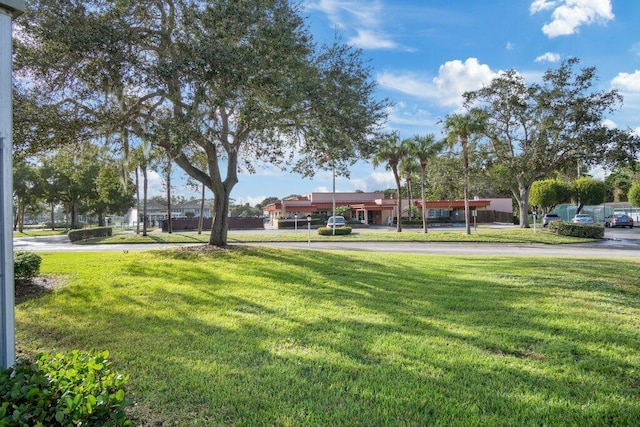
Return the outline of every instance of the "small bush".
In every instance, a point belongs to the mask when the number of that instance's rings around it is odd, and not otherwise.
[[[604,238],[604,227],[599,224],[577,224],[566,222],[554,221],[549,223],[548,227],[549,231],[562,236],[567,236],[583,238],[600,239]]]
[[[73,230],[68,232],[69,241],[74,242],[84,240],[97,237],[107,237],[112,236],[113,227],[98,227],[94,228]]]
[[[346,235],[351,234],[353,228],[349,227],[336,227],[335,230],[335,235]],[[333,227],[319,227],[317,230],[319,235],[326,236],[334,235],[333,234]]]
[[[278,218],[275,224],[277,229],[294,229],[296,225],[296,219],[290,219]],[[297,225],[298,229],[306,229],[309,225],[306,217],[301,217],[297,219]],[[326,223],[326,221],[319,218],[312,218],[310,222],[310,226],[313,227]]]
[[[123,409],[132,402],[125,397],[124,385],[128,378],[111,370],[107,351],[86,353],[75,351],[68,354],[39,355],[35,363],[23,360],[18,361],[13,367],[0,371],[0,426],[58,426],[79,425],[102,426],[129,426],[133,423],[127,417]]]
[[[39,275],[40,267],[42,259],[41,256],[33,252],[25,251],[16,251],[14,254],[14,275],[17,280],[29,280]]]

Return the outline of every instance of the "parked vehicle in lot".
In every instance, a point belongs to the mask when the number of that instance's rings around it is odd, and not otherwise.
[[[344,217],[342,216],[330,216],[327,222],[327,227],[334,227],[334,223],[336,227],[342,227],[346,226],[346,221]]]
[[[548,226],[550,222],[556,221],[560,221],[561,219],[559,215],[557,214],[552,213],[548,213],[543,216],[542,223],[543,227],[547,227]]]
[[[592,224],[594,223],[593,219],[590,215],[586,214],[576,214],[572,219],[572,223],[585,224]]]
[[[633,228],[634,224],[634,220],[629,216],[625,214],[614,214],[606,217],[604,222],[605,227],[626,227]]]

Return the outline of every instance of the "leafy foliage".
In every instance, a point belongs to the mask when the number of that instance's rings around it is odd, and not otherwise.
[[[345,205],[341,206],[337,206],[336,209],[336,215],[344,216],[342,215],[344,215],[351,210],[351,207],[348,205]]]
[[[631,185],[631,186],[628,193],[628,200],[631,204],[631,205],[636,207],[640,206],[640,182],[636,181]]]
[[[316,45],[304,22],[302,5],[282,0],[196,2],[190,1],[146,2],[92,0],[83,2],[44,0],[33,0],[24,16],[25,43],[18,43],[16,54],[19,73],[33,77],[67,108],[90,112],[97,122],[96,131],[120,143],[124,156],[128,155],[128,134],[162,149],[194,180],[208,187],[214,194],[214,221],[209,244],[220,246],[226,245],[229,200],[240,171],[253,172],[265,162],[310,176],[318,171],[319,159],[328,152],[333,158],[332,166],[339,173],[348,174],[348,166],[359,159],[369,157],[375,148],[374,136],[386,116],[388,101],[374,99],[375,83],[360,51],[338,41],[331,45]]]
[[[436,142],[434,134],[428,134],[423,136],[417,135],[410,139],[408,139],[403,142],[407,148],[409,156],[416,159],[420,163],[421,177],[421,196],[422,216],[423,231],[427,234],[427,227],[428,209],[426,209],[426,186],[427,166],[434,161],[437,155],[442,151],[444,142]]]
[[[14,275],[16,279],[27,280],[35,277],[39,275],[42,258],[41,256],[34,252],[28,251],[14,251]]]
[[[570,187],[560,180],[554,179],[535,181],[531,186],[529,197],[530,206],[542,208],[544,212],[549,212],[558,204],[568,201],[571,191]]]
[[[495,176],[511,189],[519,204],[521,227],[528,227],[529,191],[533,182],[550,175],[554,171],[564,170],[577,164],[594,165],[606,159],[609,150],[619,149],[623,142],[634,138],[629,132],[608,129],[603,123],[604,115],[618,108],[622,100],[617,91],[594,91],[596,73],[594,67],[587,67],[577,70],[579,60],[572,58],[562,63],[559,68],[546,71],[541,84],[526,84],[522,75],[514,70],[502,74],[481,90],[465,93],[466,105],[470,108],[475,106],[483,110],[488,121],[485,130],[487,153],[486,165],[489,169],[499,165],[501,174]]]
[[[317,229],[317,233],[322,236],[327,236],[334,235],[334,228],[332,227],[320,227]],[[353,228],[349,227],[336,227],[335,230],[335,235],[347,235],[351,234]]]
[[[113,227],[96,227],[92,228],[73,230],[69,231],[68,236],[70,241],[73,242],[99,237],[108,237],[112,235]]]
[[[396,185],[396,212],[402,213],[402,192],[399,167],[401,162],[407,155],[406,146],[401,143],[398,132],[392,132],[382,136],[376,152],[373,157],[373,165],[376,166],[384,164],[386,169],[392,171]],[[398,214],[397,226],[396,228],[397,232],[402,232],[402,224],[401,215]]]
[[[22,232],[24,228],[24,220],[27,209],[39,203],[40,199],[40,195],[42,188],[42,180],[36,167],[23,161],[19,161],[13,163],[13,198],[17,216],[16,220],[18,231]]]
[[[584,205],[599,204],[604,201],[605,193],[605,186],[604,182],[588,177],[582,177],[573,182],[572,187],[573,196],[579,204],[577,212],[579,214]]]
[[[107,351],[102,352],[92,351],[88,353],[74,351],[67,354],[39,354],[35,363],[25,360],[20,360],[12,367],[0,372],[0,394],[2,401],[0,408],[0,425],[25,427],[82,425],[101,426],[128,426],[133,425],[123,410],[132,402],[125,395],[124,385],[129,378],[112,370]]]
[[[549,223],[548,228],[549,231],[560,236],[567,236],[581,238],[596,239],[600,239],[604,238],[604,227],[600,224],[577,224],[561,221],[554,221]]]
[[[453,114],[448,116],[445,120],[444,127],[447,133],[446,141],[452,146],[459,142],[462,149],[462,155],[464,176],[463,193],[465,212],[465,223],[467,236],[471,234],[470,227],[469,190],[469,176],[470,172],[469,161],[470,141],[482,133],[485,129],[486,118],[484,112],[478,109],[473,109],[465,114]]]

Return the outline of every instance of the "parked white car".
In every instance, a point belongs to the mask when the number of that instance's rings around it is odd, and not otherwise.
[[[330,216],[327,222],[327,227],[334,227],[334,223],[336,227],[342,227],[346,226],[346,221],[344,217],[342,216]]]
[[[586,214],[577,214],[579,215],[575,215],[572,219],[572,223],[587,224],[592,224],[594,223],[593,219],[590,215]]]

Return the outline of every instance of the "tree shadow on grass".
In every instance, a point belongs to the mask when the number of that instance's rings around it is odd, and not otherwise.
[[[64,286],[64,281],[62,278],[51,276],[40,276],[29,279],[15,279],[14,288],[15,304],[18,305],[30,300],[36,299],[53,292],[57,288]]]
[[[334,252],[270,250],[241,248],[205,254],[154,252],[151,256],[163,262],[151,269],[134,260],[121,268],[132,278],[132,285],[115,289],[122,305],[101,307],[93,300],[73,327],[52,324],[53,336],[71,335],[65,346],[80,342],[91,347],[108,347],[131,378],[141,417],[150,415],[167,422],[257,425],[500,425],[562,423],[577,425],[623,425],[640,416],[637,359],[627,356],[640,346],[639,337],[615,332],[617,325],[603,313],[584,320],[582,312],[570,312],[570,305],[592,304],[595,298],[636,308],[638,279],[616,277],[620,264],[558,259],[556,268],[574,273],[574,282],[552,268],[541,268],[539,260],[476,257],[465,259],[464,264],[444,262],[442,257],[393,256],[393,262],[379,260],[374,253],[366,256]],[[43,325],[24,323],[25,333],[39,334]],[[219,257],[226,269],[236,270],[229,277],[217,267]],[[88,296],[80,293],[73,297],[86,305]]]

